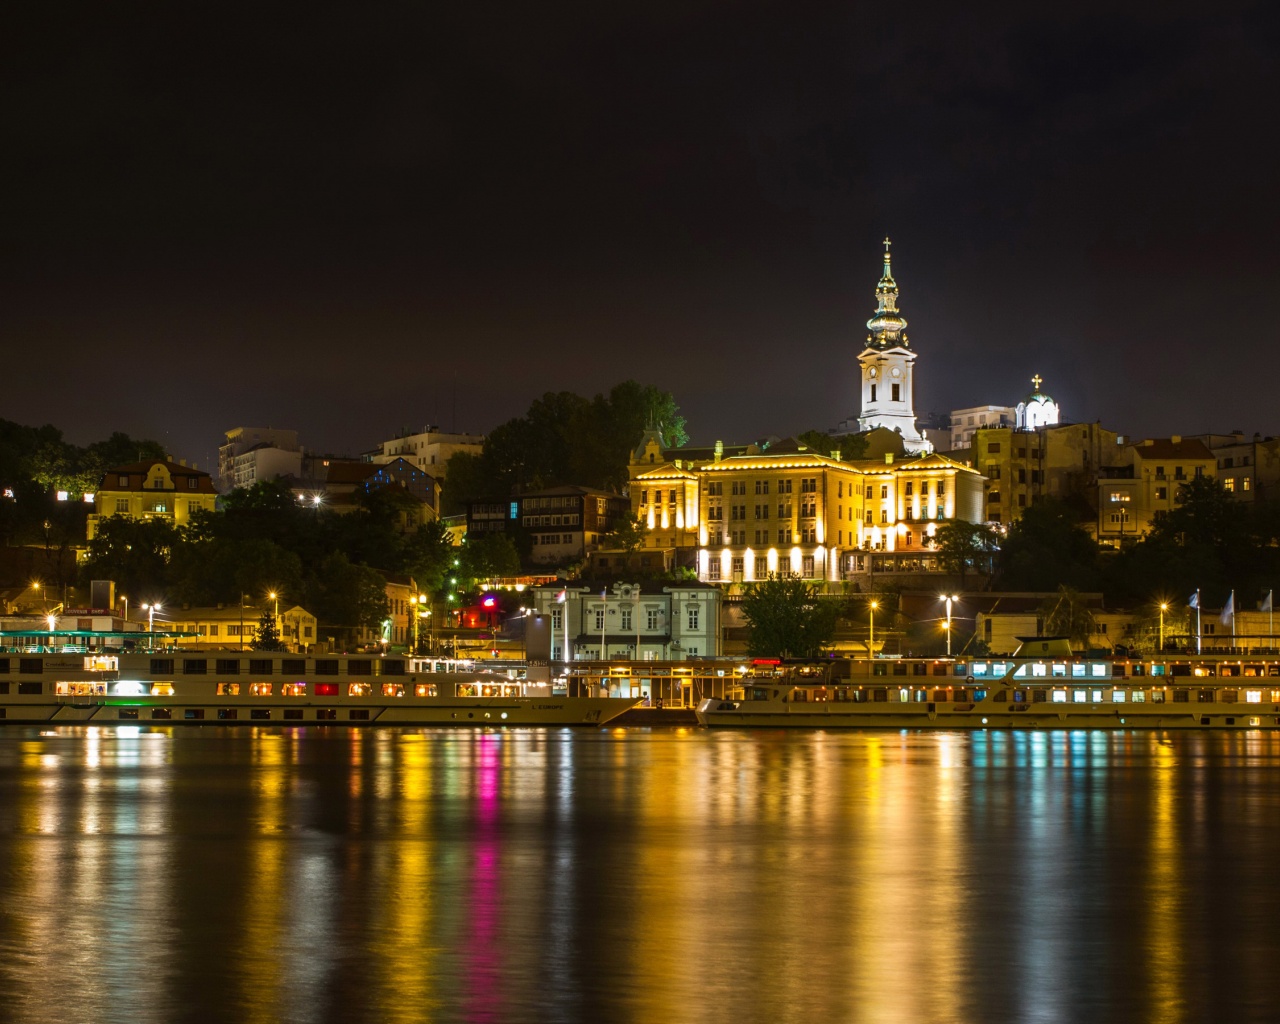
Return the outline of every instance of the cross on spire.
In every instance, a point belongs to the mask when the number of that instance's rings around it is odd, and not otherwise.
[[[886,253],[888,253],[891,245],[890,240],[887,235],[882,244],[884,245]]]
[[[1038,373],[1031,379],[1033,384],[1036,391],[1039,391],[1041,383],[1042,385],[1043,380]]]

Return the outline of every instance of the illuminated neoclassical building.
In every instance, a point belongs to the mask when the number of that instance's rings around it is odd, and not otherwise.
[[[649,431],[633,455],[630,488],[632,507],[648,528],[646,546],[676,548],[679,562],[693,564],[701,581],[726,582],[759,580],[778,572],[831,581],[854,578],[864,573],[938,571],[934,540],[938,524],[953,518],[982,521],[984,479],[978,472],[935,453],[848,462],[834,453],[822,454],[790,439],[764,447],[663,450],[657,432]]]

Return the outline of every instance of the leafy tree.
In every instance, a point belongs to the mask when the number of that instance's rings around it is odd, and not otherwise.
[[[819,454],[825,455],[838,450],[842,459],[846,461],[852,461],[865,458],[868,442],[864,434],[859,433],[834,436],[819,430],[810,430],[796,436],[796,440]]]
[[[385,581],[380,573],[368,567],[354,564],[342,552],[335,552],[325,558],[308,580],[307,606],[317,617],[321,626],[334,632],[350,634],[361,627],[373,629],[378,627],[388,615],[388,607],[385,590]]]
[[[403,554],[403,570],[415,579],[421,591],[433,595],[439,595],[445,591],[445,582],[457,551],[446,526],[438,520],[432,520],[422,526],[414,533],[405,539]]]
[[[944,521],[937,529],[935,539],[938,546],[941,565],[945,572],[959,577],[960,588],[964,588],[965,577],[969,569],[990,574],[993,553],[997,548],[997,539],[993,529],[983,524],[977,524],[958,519]]]
[[[1095,589],[1099,576],[1097,543],[1080,527],[1076,518],[1065,505],[1052,499],[1043,499],[1025,509],[1019,520],[1010,526],[997,560],[998,587],[1003,590],[1022,591],[1053,591],[1063,584],[1083,590]]]
[[[476,538],[467,538],[461,547],[457,575],[461,588],[468,591],[474,590],[480,582],[493,578],[518,575],[520,568],[520,559],[514,543],[508,535],[495,533]]]
[[[280,651],[286,649],[280,637],[274,615],[268,613],[264,611],[260,619],[251,645],[252,649],[262,651]]]
[[[83,583],[98,579],[114,580],[120,592],[129,595],[135,604],[162,599],[167,593],[170,582],[170,560],[179,536],[169,523],[160,519],[136,520],[122,516],[111,516],[99,521],[95,537],[88,545],[88,556],[82,566],[81,577]]]
[[[642,516],[626,516],[617,522],[614,528],[601,537],[600,546],[605,549],[622,550],[630,555],[643,546],[648,535],[648,529]]]
[[[771,574],[768,579],[745,585],[742,612],[748,624],[748,653],[760,657],[816,657],[834,637],[838,612],[837,602],[820,599],[818,586],[791,574]]]
[[[1066,636],[1077,648],[1086,648],[1096,628],[1095,618],[1083,595],[1073,588],[1063,585],[1058,588],[1058,594],[1044,603],[1040,610],[1043,620],[1044,634],[1048,636]]]

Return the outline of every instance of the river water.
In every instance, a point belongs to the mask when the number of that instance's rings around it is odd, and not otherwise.
[[[451,731],[374,729],[28,729],[0,727],[0,1020],[44,1022],[682,1022],[823,1021],[1277,1021],[1280,1013],[1280,735],[1256,733],[750,732],[673,729]]]

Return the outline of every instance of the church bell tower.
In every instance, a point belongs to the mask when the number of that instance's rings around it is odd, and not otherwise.
[[[913,404],[914,365],[917,355],[911,350],[906,330],[907,322],[896,307],[899,291],[891,271],[890,239],[884,239],[883,272],[876,289],[877,311],[867,323],[868,333],[865,346],[858,358],[861,375],[861,413],[858,420],[860,430],[865,431],[881,426],[901,433],[905,451],[912,454],[932,452],[932,444],[917,430]]]

